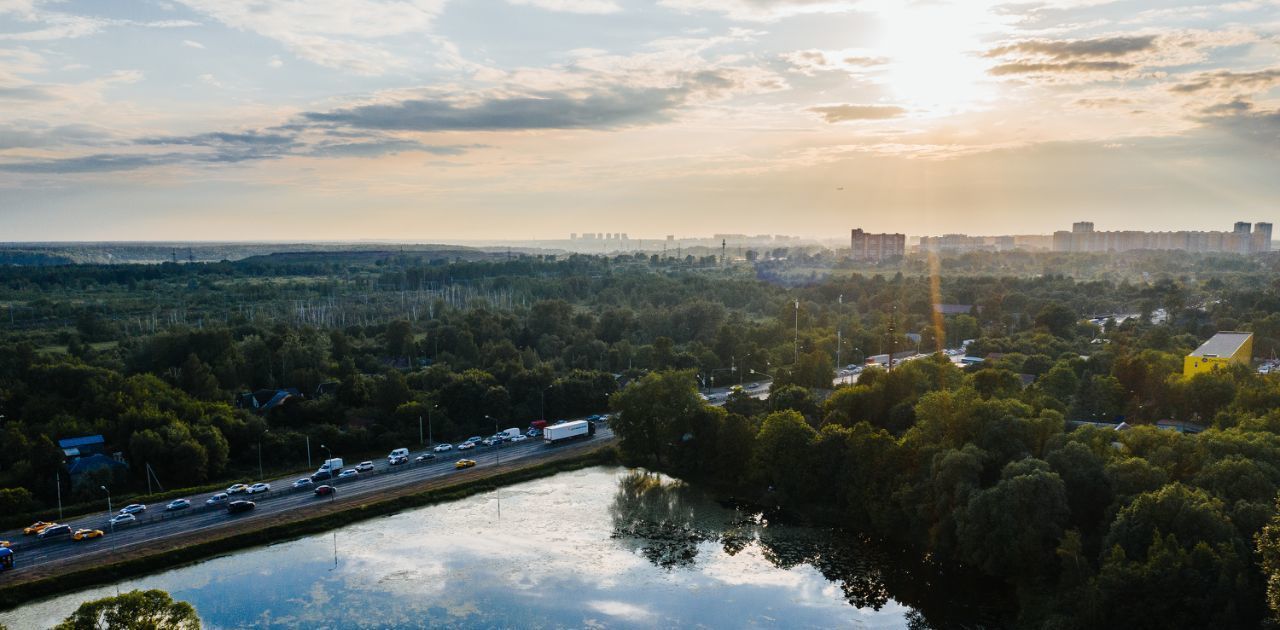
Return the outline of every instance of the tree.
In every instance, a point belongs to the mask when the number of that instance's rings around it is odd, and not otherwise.
[[[412,325],[406,320],[401,319],[390,322],[387,326],[385,334],[388,356],[412,360],[414,340]]]
[[[677,420],[692,416],[703,404],[697,395],[696,382],[693,371],[666,371],[651,373],[611,397],[611,408],[616,415],[610,420],[610,426],[621,441],[621,449],[624,455],[633,459],[648,459],[659,464],[663,461],[663,453],[671,445],[673,429]]]
[[[1039,460],[1024,460],[1006,465],[1003,477],[997,485],[973,496],[959,517],[958,536],[963,555],[988,574],[1009,578],[1027,577],[1039,574],[1051,565],[1065,528],[1069,512],[1065,486],[1058,474],[1048,471],[1048,464]]]
[[[1035,325],[1046,329],[1056,337],[1065,338],[1072,336],[1079,317],[1074,310],[1058,302],[1050,302],[1040,309],[1035,318]]]
[[[175,602],[167,592],[160,590],[133,591],[84,603],[73,613],[57,626],[55,630],[197,630],[202,626],[195,610],[188,602]]]
[[[809,454],[817,433],[798,412],[791,410],[773,412],[765,418],[756,439],[753,461],[753,468],[763,481],[771,486],[783,502],[795,500],[802,502],[814,492],[816,479],[811,473]]]

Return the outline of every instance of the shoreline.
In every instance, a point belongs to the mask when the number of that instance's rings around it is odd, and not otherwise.
[[[610,443],[581,451],[565,452],[534,463],[515,463],[497,468],[473,469],[445,479],[433,479],[401,488],[374,499],[355,497],[345,501],[340,498],[303,514],[285,513],[224,530],[220,536],[194,543],[176,538],[147,543],[132,559],[108,564],[93,564],[88,560],[76,559],[5,576],[5,583],[0,586],[0,611],[8,611],[28,603],[127,578],[174,568],[232,552],[332,530],[349,524],[414,508],[457,500],[505,486],[555,474],[599,465],[616,464],[618,460],[614,445]]]

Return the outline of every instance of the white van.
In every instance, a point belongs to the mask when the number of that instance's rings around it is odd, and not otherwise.
[[[389,462],[398,458],[402,457],[407,458],[410,451],[406,448],[397,448],[390,452],[387,458]]]

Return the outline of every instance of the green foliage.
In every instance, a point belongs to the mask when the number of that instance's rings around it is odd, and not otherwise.
[[[194,608],[187,602],[176,602],[163,590],[135,590],[129,592],[84,603],[64,621],[57,626],[55,630],[198,630],[201,626],[199,618]]]

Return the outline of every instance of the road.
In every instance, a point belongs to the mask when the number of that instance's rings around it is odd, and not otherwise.
[[[193,507],[182,511],[164,512],[164,505],[150,505],[135,523],[117,526],[113,532],[107,522],[106,512],[66,521],[73,529],[84,528],[102,529],[108,535],[94,540],[75,542],[67,538],[41,541],[18,530],[0,533],[0,540],[10,540],[18,562],[13,575],[25,569],[58,563],[66,560],[100,556],[114,560],[127,556],[131,548],[165,539],[182,536],[196,538],[198,534],[294,510],[304,510],[328,499],[314,496],[312,488],[292,489],[297,476],[269,480],[272,492],[235,496],[254,501],[257,505],[252,512],[230,516],[223,505],[205,507],[206,495],[190,497]],[[602,423],[597,423],[596,436],[550,447],[539,438],[493,447],[479,446],[475,449],[459,452],[455,450],[437,454],[436,459],[419,464],[413,462],[413,458],[425,451],[410,453],[410,463],[391,467],[385,458],[375,461],[375,470],[360,474],[358,478],[333,483],[344,500],[354,496],[377,495],[389,490],[455,474],[454,463],[461,458],[477,461],[475,470],[515,461],[537,459],[571,450],[583,450],[613,439],[613,433]]]
[[[107,520],[111,515],[106,512],[65,521],[73,530],[82,528],[101,529],[108,534],[100,539],[76,542],[66,538],[40,540],[16,530],[0,533],[0,540],[10,540],[18,562],[15,574],[23,569],[100,556],[117,558],[139,546],[181,536],[192,537],[233,525],[295,510],[304,510],[326,500],[315,496],[311,486],[294,490],[291,485],[299,477],[291,476],[267,480],[273,491],[254,495],[235,495],[236,499],[249,499],[258,504],[252,512],[229,516],[223,504],[206,506],[204,502],[210,495],[191,496],[192,508],[166,513],[163,504],[149,505],[147,511],[138,516],[138,522],[119,525],[112,529]],[[410,453],[410,463],[391,467],[385,458],[374,460],[375,469],[354,479],[324,482],[336,486],[342,499],[384,493],[390,490],[456,474],[453,463],[464,458],[476,460],[478,469],[498,463],[536,458],[595,445],[613,438],[612,431],[602,422],[592,438],[554,447],[547,446],[539,439],[462,451],[455,450],[437,454],[436,459],[420,464],[413,462],[414,457],[431,450]],[[722,405],[733,387],[721,387],[703,391],[713,405]],[[744,389],[754,398],[762,399],[769,396],[771,381],[762,381]],[[836,378],[836,384],[856,382],[858,374],[846,374]],[[350,468],[358,462],[346,462]]]

